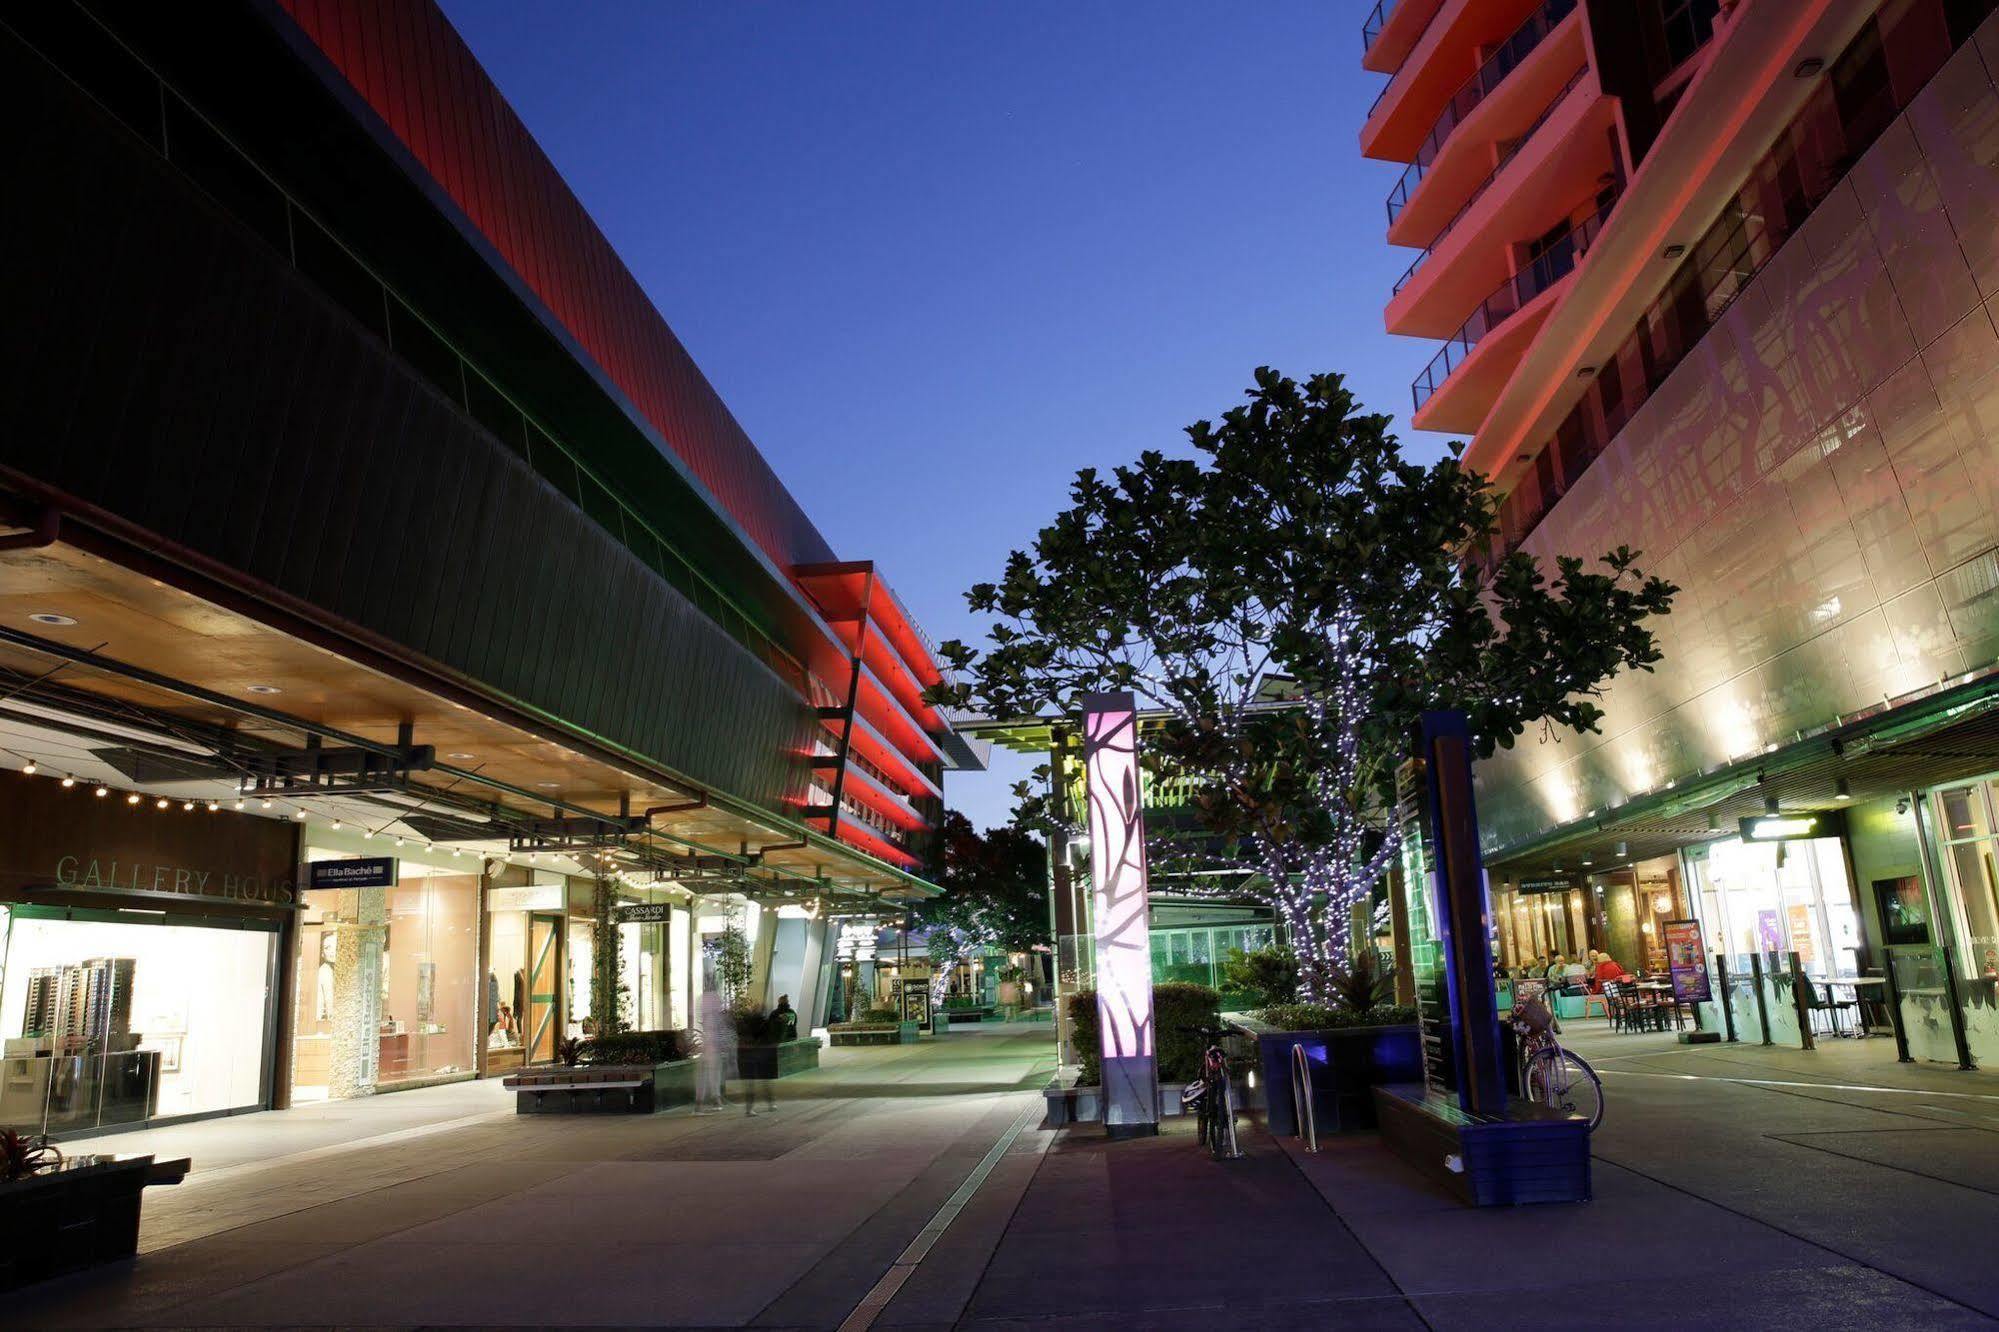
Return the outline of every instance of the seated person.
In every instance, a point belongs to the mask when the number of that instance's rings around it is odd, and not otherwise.
[[[1593,978],[1599,989],[1604,981],[1629,981],[1632,977],[1607,953],[1602,953],[1594,970]]]

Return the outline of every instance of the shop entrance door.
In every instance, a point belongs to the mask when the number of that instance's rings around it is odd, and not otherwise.
[[[560,1009],[563,971],[562,962],[563,919],[560,915],[536,913],[529,918],[526,990],[527,1012],[522,1016],[526,1063],[553,1062],[561,1030]]]

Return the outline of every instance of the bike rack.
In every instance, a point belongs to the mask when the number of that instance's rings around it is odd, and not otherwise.
[[[1299,1137],[1304,1138],[1307,1152],[1317,1153],[1318,1149],[1314,1095],[1310,1077],[1310,1064],[1302,1043],[1294,1043],[1291,1052],[1293,1101]]]

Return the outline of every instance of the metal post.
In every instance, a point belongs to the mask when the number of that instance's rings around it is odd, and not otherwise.
[[[1751,952],[1752,977],[1762,1035],[1761,1044],[1767,1046],[1772,1044],[1766,998],[1762,986],[1763,977],[1762,956],[1759,952]]]
[[[1943,945],[1940,950],[1942,958],[1946,992],[1953,1033],[1961,1070],[1973,1070],[1976,1066],[1970,1050],[1955,972],[1954,959],[1950,945]]]
[[[1883,971],[1890,1024],[1896,1046],[1898,1062],[1905,1063],[1915,1062],[1910,1052],[1907,1034],[1903,1024],[1900,1005],[1900,993],[1895,974],[1894,955],[1884,948],[1883,953],[1884,964]]]
[[[1808,999],[1807,980],[1802,970],[1800,955],[1795,951],[1788,953],[1788,965],[1793,987],[1793,1003],[1797,1016],[1801,1039],[1801,1049],[1815,1050],[1815,1037],[1811,1025]]]
[[[1727,1042],[1733,1043],[1738,1041],[1732,1007],[1732,993],[1730,979],[1725,954],[1719,953],[1714,956],[1719,978],[1719,991],[1720,1005],[1723,1014]]]

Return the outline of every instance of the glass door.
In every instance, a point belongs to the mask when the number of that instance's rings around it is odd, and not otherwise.
[[[554,1061],[561,1031],[560,1018],[562,978],[562,916],[535,913],[529,919],[524,1026],[524,1042],[528,1064]]]

